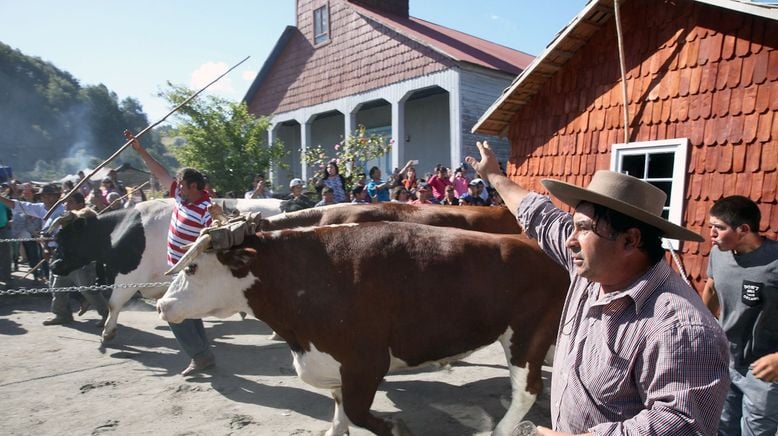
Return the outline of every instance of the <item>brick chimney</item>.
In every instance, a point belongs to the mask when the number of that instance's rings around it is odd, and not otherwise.
[[[380,11],[406,18],[409,16],[409,0],[347,0],[350,2],[373,10]]]

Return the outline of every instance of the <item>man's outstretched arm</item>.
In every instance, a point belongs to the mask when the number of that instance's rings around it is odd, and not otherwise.
[[[481,155],[481,162],[470,156],[465,157],[466,163],[472,167],[481,177],[486,179],[492,187],[496,189],[512,213],[516,214],[520,203],[530,192],[526,189],[515,183],[501,173],[497,158],[493,150],[489,147],[488,143],[486,141],[476,143]]]
[[[163,189],[168,189],[175,179],[171,176],[166,168],[161,164],[143,148],[139,142],[129,130],[125,130],[124,135],[128,140],[132,140],[132,147],[141,157],[154,177],[158,179]]]

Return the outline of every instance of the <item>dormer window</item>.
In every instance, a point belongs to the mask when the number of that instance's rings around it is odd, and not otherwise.
[[[324,5],[314,10],[313,23],[314,21],[314,45],[318,45],[323,43],[329,41],[329,19],[328,6]]]

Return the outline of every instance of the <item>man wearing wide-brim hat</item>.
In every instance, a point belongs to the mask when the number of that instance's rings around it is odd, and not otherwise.
[[[587,188],[547,179],[541,183],[554,197],[575,209],[572,215],[554,206],[549,198],[526,190],[502,174],[495,155],[486,142],[478,142],[481,162],[469,156],[465,161],[494,187],[517,217],[529,237],[535,238],[545,252],[569,271],[571,282],[562,315],[557,338],[551,392],[551,422],[555,431],[539,427],[540,435],[567,434],[716,434],[724,399],[729,385],[727,340],[718,324],[696,293],[666,262],[661,238],[704,241],[700,235],[663,219],[661,215],[666,198],[663,191],[637,178],[609,171],[597,171]]]

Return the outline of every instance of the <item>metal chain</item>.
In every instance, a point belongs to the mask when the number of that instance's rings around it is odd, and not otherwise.
[[[133,283],[125,284],[103,285],[80,286],[49,288],[31,288],[9,289],[0,292],[0,296],[7,295],[24,295],[31,294],[54,293],[81,291],[97,291],[118,288],[149,288],[165,286],[169,285],[172,282],[150,282],[148,283]]]
[[[48,241],[56,240],[54,239],[56,238],[17,238],[15,239],[0,239],[0,243],[25,242]]]

